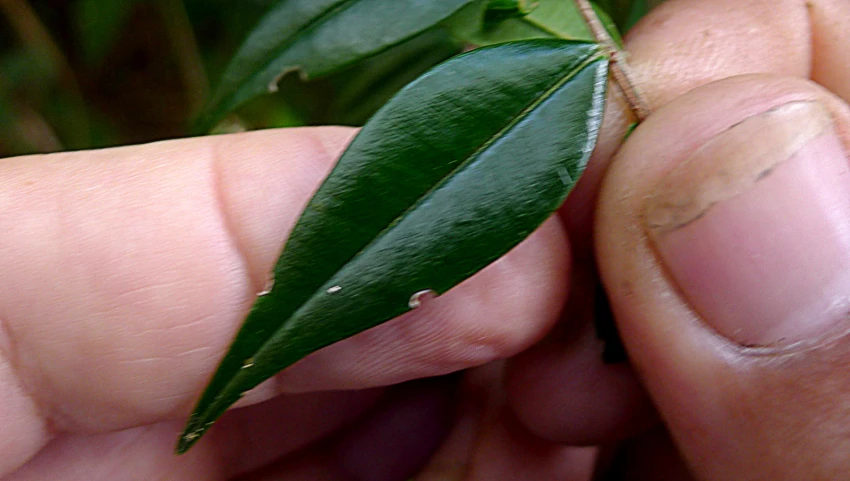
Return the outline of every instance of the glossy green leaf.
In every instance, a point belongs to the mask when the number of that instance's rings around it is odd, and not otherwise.
[[[199,132],[208,131],[226,115],[249,99],[275,90],[281,77],[290,72],[298,71],[303,78],[316,78],[331,73],[409,39],[446,19],[474,0],[289,0],[282,2],[267,15],[249,37],[231,62],[207,110],[200,118],[196,126]]]
[[[483,46],[512,41],[540,38],[554,38],[590,41],[594,40],[593,36],[574,0],[541,0],[510,16],[500,15],[501,9],[494,9],[492,0],[478,0],[465,8],[446,22],[447,26],[459,40],[479,46]],[[609,16],[604,11],[594,4],[597,13],[614,38],[619,41],[620,36]]]
[[[422,292],[442,294],[509,251],[532,232],[559,207],[583,171],[596,140],[604,105],[608,61],[597,44],[556,40],[534,40],[478,49],[443,63],[405,88],[367,123],[308,206],[293,231],[276,266],[274,287],[259,299],[200,400],[177,447],[184,452],[230,406],[248,390],[311,353],[414,309]]]

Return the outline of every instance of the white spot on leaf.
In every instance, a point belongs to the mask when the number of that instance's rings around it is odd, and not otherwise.
[[[333,286],[326,290],[327,294],[334,294],[339,293],[342,289],[342,287],[340,286]]]

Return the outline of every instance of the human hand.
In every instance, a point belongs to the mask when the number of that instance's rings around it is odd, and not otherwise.
[[[187,457],[173,458],[171,449],[184,417],[251,303],[296,216],[352,133],[337,129],[296,130],[183,141],[115,150],[0,161],[3,237],[0,241],[0,318],[4,332],[0,370],[0,473],[11,479],[157,479],[225,479],[263,468],[248,479],[403,479],[425,461],[447,431],[453,380],[436,380],[385,390],[379,386],[451,372],[513,355],[539,340],[559,318],[567,293],[570,259],[566,228],[570,234],[580,279],[589,253],[589,216],[598,180],[626,125],[613,108],[591,171],[570,201],[570,214],[554,218],[516,250],[468,282],[417,311],[310,357],[249,396],[245,408],[231,412]],[[671,126],[689,119],[719,121],[730,117],[701,115],[703,107],[727,96],[726,82],[674,100],[635,133],[608,178],[600,212],[599,260],[633,360],[680,445],[700,475],[708,478],[728,467],[734,480],[763,473],[765,459],[780,469],[789,461],[769,454],[796,447],[794,461],[811,469],[820,460],[812,455],[835,453],[835,430],[842,429],[840,405],[825,412],[817,394],[824,389],[841,390],[840,370],[823,363],[814,386],[796,393],[774,389],[795,380],[820,355],[841,361],[838,341],[825,351],[752,357],[750,351],[722,343],[699,323],[645,248],[646,240],[630,237],[640,216],[612,201],[631,198],[617,189],[645,184],[663,163],[634,154],[644,169],[625,171],[628,155],[665,138],[681,141]],[[800,2],[678,2],[657,12],[631,38],[633,61],[654,106],[665,105],[693,87],[736,74],[759,72],[808,77],[811,57]],[[575,342],[550,341],[512,363],[508,393],[521,419],[540,435],[575,444],[609,441],[646,426],[651,417],[643,394],[626,366],[602,366],[596,345],[579,326],[589,318],[570,310]],[[588,479],[596,456],[593,450],[569,448],[530,436],[504,411],[496,364],[469,374],[463,382],[459,417],[422,479]],[[847,76],[829,76],[848,64],[836,46],[833,71],[821,65],[818,80],[840,95]],[[823,413],[836,413],[795,434],[833,443],[815,452],[785,431]],[[805,83],[777,79],[799,100],[826,96]],[[746,407],[752,418],[732,427],[718,415]],[[689,49],[680,41],[709,26],[714,37]],[[668,311],[649,288],[662,289],[662,300],[680,300],[679,311]],[[743,94],[763,93],[765,79],[754,78]],[[776,449],[753,459],[746,455],[759,448]],[[744,112],[736,104],[720,110],[726,115]],[[624,277],[638,287],[630,293],[622,290]],[[701,91],[709,99],[685,109]],[[750,36],[736,37],[755,25],[762,27]],[[624,241],[641,249],[618,251]],[[704,454],[715,450],[726,455],[716,459]],[[688,435],[695,424],[703,438]],[[663,345],[673,336],[680,345]]]
[[[847,154],[850,143],[850,56],[845,47],[850,39],[850,3],[843,1],[777,1],[691,0],[666,3],[634,30],[628,41],[630,62],[655,112],[624,144],[605,175],[598,204],[595,235],[596,256],[630,359],[697,479],[844,479],[850,471],[847,362],[850,358],[846,322],[850,292],[850,189]],[[610,370],[588,360],[594,345],[590,334],[571,342],[555,340],[523,354],[512,364],[508,384],[513,406],[529,428],[541,436],[566,443],[616,438],[616,428],[633,424],[635,416],[617,401],[629,392],[605,376]],[[662,432],[655,431],[627,443],[617,479],[689,479],[675,463],[676,451]],[[605,142],[596,154],[595,172],[608,160]],[[595,422],[592,431],[574,421],[579,411]]]
[[[198,394],[262,286],[283,241],[309,197],[353,134],[351,129],[327,128],[289,130],[186,140],[110,150],[5,159],[0,164],[0,226],[0,286],[0,333],[0,473],[7,479],[215,479],[227,479],[279,461],[271,471],[320,480],[316,470],[326,470],[328,478],[359,475],[359,479],[395,479],[422,465],[444,433],[453,381],[435,380],[384,392],[380,387],[411,379],[444,374],[519,352],[539,339],[556,320],[564,300],[568,260],[565,236],[558,220],[549,221],[533,238],[462,286],[412,314],[317,354],[251,394],[244,404],[254,404],[285,392],[274,400],[230,413],[187,457],[173,456],[174,441]],[[399,430],[415,432],[399,442]]]

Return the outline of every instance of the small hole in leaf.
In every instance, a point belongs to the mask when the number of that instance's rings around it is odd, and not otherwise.
[[[430,289],[426,289],[418,292],[412,295],[407,305],[412,309],[420,308],[422,304],[426,299],[432,299],[436,297],[436,292]]]

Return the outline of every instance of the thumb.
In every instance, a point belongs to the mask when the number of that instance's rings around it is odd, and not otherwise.
[[[596,238],[600,269],[629,354],[684,456],[700,479],[839,479],[850,470],[850,374],[846,368],[850,359],[847,314],[850,304],[850,175],[847,154],[850,143],[850,113],[845,103],[807,80],[747,75],[713,83],[690,92],[659,110],[634,133],[614,160],[601,191]]]

